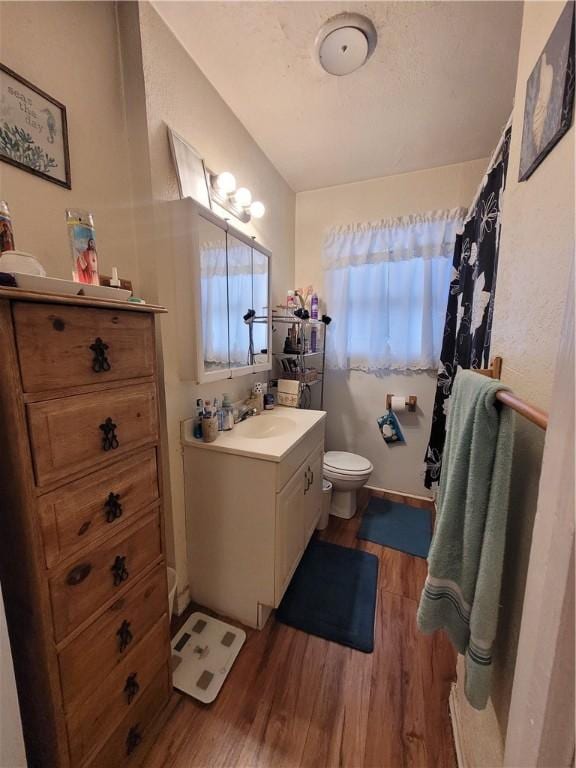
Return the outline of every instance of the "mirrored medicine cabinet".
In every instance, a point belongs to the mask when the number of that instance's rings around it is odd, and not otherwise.
[[[271,369],[270,252],[256,241],[239,231],[209,210],[189,199],[169,203],[169,240],[174,259],[176,309],[178,314],[179,356],[178,367],[181,380],[206,383]]]

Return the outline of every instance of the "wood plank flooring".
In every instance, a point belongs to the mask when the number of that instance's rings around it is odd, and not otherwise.
[[[336,543],[370,552],[379,557],[379,581],[374,654],[364,654],[279,624],[272,615],[263,631],[248,630],[248,639],[216,702],[207,706],[183,696],[145,763],[146,768],[295,768],[299,766],[314,768],[411,768],[416,767],[455,768],[456,762],[448,710],[449,685],[455,676],[455,655],[446,637],[438,633],[432,637],[419,634],[415,620],[417,604],[426,573],[426,561],[355,538],[361,520],[359,514],[349,521],[332,518],[323,538]],[[362,504],[366,504],[369,496],[363,493]]]

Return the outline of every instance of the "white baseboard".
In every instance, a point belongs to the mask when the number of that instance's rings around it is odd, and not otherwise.
[[[449,707],[452,730],[455,746],[458,768],[468,768],[464,756],[463,745],[462,726],[459,714],[456,693],[456,685],[452,683],[449,699]]]
[[[458,681],[452,685],[449,700],[452,729],[456,751],[458,768],[502,768],[504,747],[495,711],[491,699],[484,710],[476,710],[468,702],[462,689],[464,677],[464,657],[458,656]]]
[[[191,601],[191,597],[189,587],[187,584],[182,590],[178,590],[175,597],[174,606],[174,613],[178,616],[182,614],[187,607]]]
[[[397,490],[382,488],[375,486],[370,485],[366,485],[365,488],[371,491],[392,494],[403,497],[408,498],[426,501],[432,501],[434,496],[425,496]]]

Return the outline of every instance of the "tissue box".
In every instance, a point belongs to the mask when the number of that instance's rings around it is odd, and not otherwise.
[[[278,404],[291,407],[299,407],[300,384],[297,380],[278,379],[278,387],[277,400]]]

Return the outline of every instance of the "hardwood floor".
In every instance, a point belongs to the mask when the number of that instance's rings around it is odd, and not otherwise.
[[[415,620],[417,604],[426,573],[426,561],[355,538],[361,518],[359,513],[350,522],[331,517],[323,539],[376,554],[379,558],[379,582],[374,654],[364,654],[279,624],[272,615],[263,631],[248,630],[248,639],[217,700],[209,707],[183,696],[145,763],[146,768],[203,768],[232,767],[292,768],[296,766],[362,768],[395,768],[429,766],[436,768],[455,768],[456,762],[448,710],[449,685],[455,676],[455,654],[446,637],[439,633],[432,637],[419,634]]]

